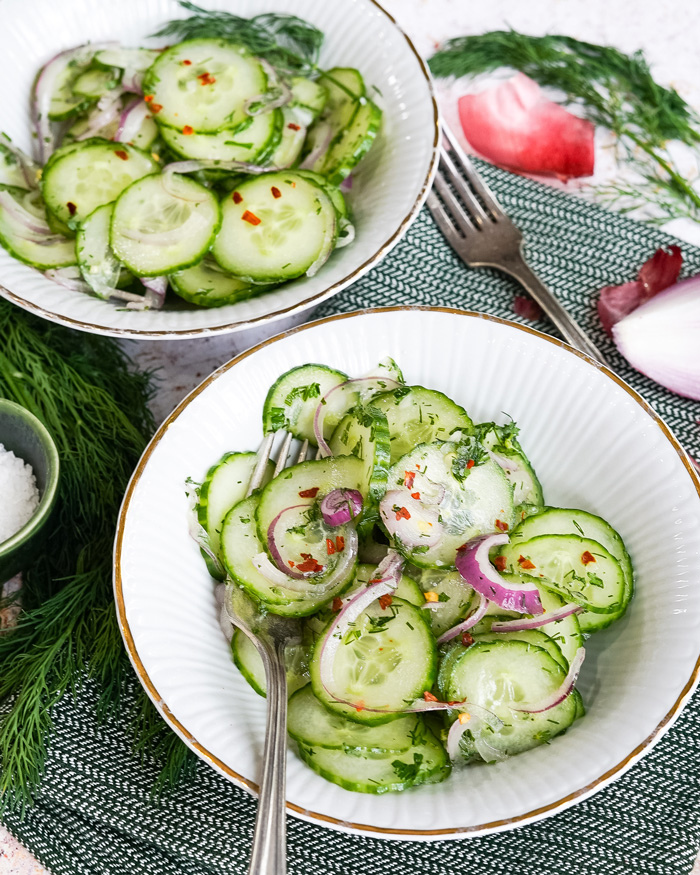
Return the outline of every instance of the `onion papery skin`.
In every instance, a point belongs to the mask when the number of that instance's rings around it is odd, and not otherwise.
[[[573,614],[582,612],[584,609],[581,605],[573,604],[567,604],[555,610],[547,612],[535,617],[529,618],[521,618],[505,621],[494,622],[491,626],[491,631],[504,633],[511,632],[515,632],[536,629],[549,624],[566,618]]]
[[[320,502],[320,511],[327,526],[335,527],[346,524],[361,513],[363,505],[363,498],[361,493],[357,490],[352,489],[338,488],[327,494]]]
[[[549,696],[536,703],[526,706],[517,707],[511,706],[514,710],[526,713],[541,713],[549,710],[555,707],[566,699],[573,689],[585,657],[585,647],[580,647],[577,651],[571,663],[566,677],[561,686]]]
[[[484,595],[480,593],[480,603],[474,612],[462,622],[444,632],[437,640],[438,645],[445,643],[460,634],[467,631],[472,628],[482,620],[488,608],[488,601]]]
[[[505,610],[536,615],[542,614],[543,610],[538,589],[534,584],[522,583],[514,587],[504,580],[489,560],[489,552],[492,547],[501,546],[509,542],[509,536],[505,534],[494,534],[477,537],[458,549],[455,563],[458,571],[469,585],[478,592]]]
[[[635,369],[676,394],[700,401],[700,345],[697,340],[700,335],[700,274],[680,282],[657,294],[613,326],[613,338],[619,351]]]

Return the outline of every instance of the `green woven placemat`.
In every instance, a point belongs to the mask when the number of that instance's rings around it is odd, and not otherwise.
[[[289,817],[289,875],[565,875],[688,875],[700,845],[700,696],[696,695],[667,735],[639,764],[592,798],[542,822],[497,835],[426,844],[351,837]],[[246,872],[256,803],[245,793],[202,764],[193,780],[160,804],[149,797],[157,769],[153,763],[139,763],[130,753],[128,731],[116,722],[100,729],[95,720],[96,691],[88,684],[74,700],[67,696],[54,710],[55,729],[39,801],[25,816],[5,814],[5,825],[56,875],[197,875]],[[526,234],[529,260],[609,357],[613,367],[652,403],[692,454],[700,455],[697,403],[677,398],[627,368],[597,324],[593,295],[602,285],[628,281],[657,246],[675,241],[664,234],[522,178],[479,165],[505,207]],[[403,241],[377,269],[317,311],[316,316],[388,304],[448,305],[513,318],[512,299],[518,288],[493,271],[468,271],[453,255],[424,210]],[[683,243],[685,275],[700,272],[700,250]]]

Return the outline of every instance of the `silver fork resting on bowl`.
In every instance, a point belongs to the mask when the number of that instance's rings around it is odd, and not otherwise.
[[[566,341],[600,363],[608,365],[602,354],[546,286],[541,281],[526,263],[522,250],[522,233],[506,215],[492,192],[479,176],[470,160],[443,125],[443,134],[448,147],[441,146],[439,168],[435,178],[434,189],[429,193],[426,204],[442,233],[460,258],[470,267],[492,267],[504,272],[521,284],[559,330]]]
[[[287,688],[284,656],[286,647],[300,640],[300,626],[297,620],[268,614],[261,620],[251,608],[251,603],[237,586],[228,583],[223,606],[230,622],[244,633],[256,647],[262,659],[266,678],[267,718],[258,806],[248,873],[252,875],[283,875],[287,872],[286,859],[286,812]],[[261,485],[263,474],[272,450],[275,434],[269,434],[263,441],[247,492],[248,496]],[[282,444],[275,470],[275,477],[286,465],[293,435],[287,433]],[[305,441],[289,463],[296,464],[306,458],[309,441]]]

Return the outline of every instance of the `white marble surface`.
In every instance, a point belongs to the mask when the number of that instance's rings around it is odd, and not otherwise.
[[[570,0],[491,0],[482,4],[463,0],[384,0],[383,5],[409,34],[422,54],[428,57],[440,41],[448,37],[510,27],[531,34],[563,33],[594,42],[614,45],[627,52],[643,48],[657,78],[661,83],[673,85],[692,105],[700,108],[700,53],[696,50],[700,33],[700,4],[671,0],[661,4],[654,0],[592,0],[578,2]],[[159,421],[211,371],[260,338],[259,334],[184,341],[129,343],[125,345],[129,353],[141,366],[160,369],[160,388],[154,403],[154,411]],[[42,875],[46,870],[0,826],[0,875]],[[676,221],[667,230],[700,245],[700,227]],[[443,112],[451,117],[450,91],[440,87]],[[683,166],[690,178],[695,178],[699,171],[692,160]],[[599,174],[611,173],[615,165],[605,161],[599,162]],[[695,864],[693,875],[700,875],[700,863]],[[278,322],[273,334],[284,327]]]

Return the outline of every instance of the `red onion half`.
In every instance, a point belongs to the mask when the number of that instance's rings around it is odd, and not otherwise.
[[[342,488],[331,490],[320,502],[320,510],[326,524],[332,527],[342,526],[361,513],[363,505],[363,496],[358,490]]]
[[[514,710],[529,713],[540,713],[549,710],[564,701],[573,689],[585,657],[585,651],[584,647],[580,647],[577,651],[570,665],[568,673],[565,679],[560,687],[548,696],[538,702],[525,707],[518,707],[512,706]]]
[[[463,545],[457,552],[455,563],[458,571],[469,585],[499,606],[506,610],[536,615],[542,614],[543,610],[538,589],[534,584],[524,583],[512,584],[504,580],[489,560],[489,552],[492,547],[501,546],[509,542],[510,538],[507,534],[493,534],[478,537]]]

